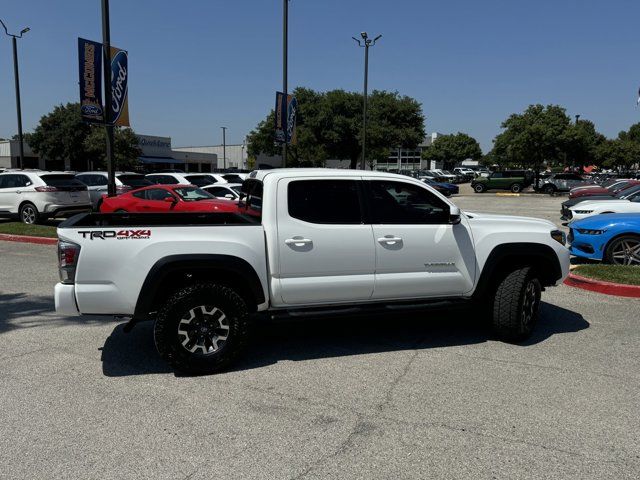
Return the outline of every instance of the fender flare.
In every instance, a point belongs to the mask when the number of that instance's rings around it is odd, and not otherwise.
[[[227,274],[242,279],[243,293],[253,301],[256,306],[266,301],[262,284],[256,271],[247,261],[241,258],[229,255],[213,254],[179,254],[165,257],[157,261],[150,270],[144,281],[137,300],[133,318],[137,320],[144,320],[156,302],[158,294],[162,291],[163,285],[179,272],[198,273],[214,272]]]

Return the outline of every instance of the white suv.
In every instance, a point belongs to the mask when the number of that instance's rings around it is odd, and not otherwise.
[[[79,213],[91,211],[91,203],[86,185],[76,180],[73,174],[62,172],[20,170],[4,171],[0,176],[0,216],[9,217],[18,217],[23,223],[34,224],[52,217],[70,216]]]
[[[89,193],[94,208],[97,212],[103,196],[108,193],[108,173],[103,171],[95,171],[93,172],[83,172],[76,175],[76,178],[88,187]],[[132,172],[115,172],[115,178],[116,194],[118,195],[134,189],[152,185],[152,182],[145,178],[143,174]]]

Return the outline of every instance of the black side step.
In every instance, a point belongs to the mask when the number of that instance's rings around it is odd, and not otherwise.
[[[278,310],[268,312],[272,319],[296,318],[348,316],[382,314],[392,312],[415,311],[456,307],[463,307],[471,304],[471,299],[456,297],[458,298],[434,300],[419,302],[374,303],[370,304],[352,305],[342,307],[338,306],[316,307],[302,308],[304,309]]]

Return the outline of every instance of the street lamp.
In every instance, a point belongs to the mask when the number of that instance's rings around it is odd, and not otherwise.
[[[223,126],[224,127],[219,127],[222,129],[223,135],[223,167],[226,171],[226,131],[227,127]]]
[[[580,114],[576,114],[575,117],[575,123],[577,126],[580,117],[582,116]]]
[[[365,170],[366,156],[366,136],[367,114],[368,77],[368,65],[369,47],[375,45],[378,40],[383,36],[379,35],[372,40],[368,36],[367,32],[361,32],[362,41],[354,37],[352,37],[358,44],[361,47],[365,49],[364,84],[363,120],[362,147],[362,155],[361,166],[362,170]]]
[[[14,66],[15,88],[17,114],[19,146],[19,157],[18,168],[24,168],[24,150],[22,126],[20,94],[19,77],[19,72],[17,52],[17,38],[23,38],[21,37],[31,29],[27,27],[21,30],[19,34],[10,34],[4,22],[0,18],[0,22],[5,30],[5,35],[12,37],[13,56]]]

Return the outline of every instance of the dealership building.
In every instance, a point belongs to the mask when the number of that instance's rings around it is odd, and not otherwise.
[[[143,171],[155,171],[165,169],[179,169],[190,172],[210,172],[220,167],[222,162],[218,160],[218,155],[214,152],[203,151],[177,150],[172,149],[171,138],[167,137],[144,135],[137,135],[141,152],[139,159],[139,164],[136,170]],[[35,168],[45,170],[55,170],[82,171],[93,170],[98,167],[90,160],[82,165],[76,164],[72,165],[69,159],[59,160],[39,157],[29,146],[27,142],[24,142],[24,163],[23,168]],[[15,140],[0,141],[0,168],[17,168],[19,161],[19,142]]]

